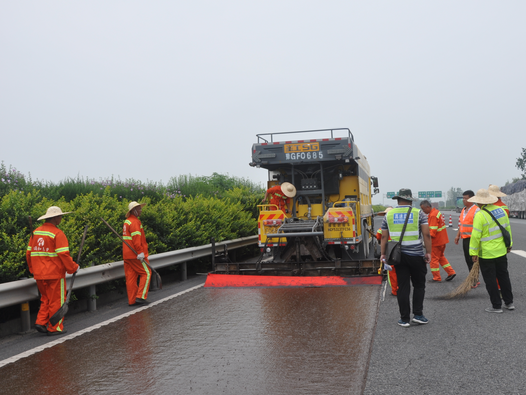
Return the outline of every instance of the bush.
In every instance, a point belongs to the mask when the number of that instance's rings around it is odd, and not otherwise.
[[[122,242],[102,223],[101,216],[120,234],[129,202],[134,200],[147,204],[141,216],[150,254],[160,253],[209,243],[212,236],[217,242],[256,234],[257,205],[263,197],[265,190],[248,180],[213,173],[210,177],[183,176],[172,178],[167,186],[149,181],[145,183],[130,179],[123,181],[113,178],[98,181],[80,178],[74,179],[69,178],[56,184],[49,182],[33,181],[10,166],[8,170],[2,161],[0,170],[0,282],[6,282],[29,276],[25,256],[31,232],[30,217],[35,228],[43,223],[36,219],[43,215],[49,206],[58,206],[65,212],[70,211],[74,213],[64,216],[59,227],[68,237],[71,255],[76,262],[84,227],[89,226],[80,261],[81,267],[85,267],[122,260]]]
[[[33,218],[35,228],[43,223],[35,219],[44,214],[49,206],[57,205],[65,212],[74,211],[64,216],[59,228],[63,230],[69,240],[71,257],[76,261],[84,228],[87,223],[89,227],[83,249],[80,264],[84,267],[122,260],[122,241],[101,221],[102,216],[120,235],[129,201],[122,201],[116,196],[110,196],[109,186],[101,196],[93,193],[78,196],[68,203],[63,197],[57,201],[42,198],[37,194],[18,192],[13,191],[2,198],[0,204],[0,282],[12,281],[29,275],[25,258],[25,253],[30,236],[29,215]],[[234,200],[235,194],[227,199],[200,196],[183,199],[182,197],[171,198],[165,197],[160,201],[153,203],[147,198],[140,200],[147,204],[141,216],[150,254],[165,252],[210,243],[210,238],[214,237],[217,242],[256,234],[257,225],[252,213],[244,210],[244,203]]]

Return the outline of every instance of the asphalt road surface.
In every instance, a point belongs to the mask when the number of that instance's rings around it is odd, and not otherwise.
[[[2,379],[2,393],[83,394],[326,394],[526,394],[523,376],[526,356],[524,341],[525,303],[523,282],[526,260],[526,220],[511,219],[515,249],[509,255],[509,267],[517,310],[491,315],[483,310],[491,304],[483,284],[462,299],[448,300],[442,297],[458,286],[468,274],[461,247],[453,242],[457,230],[458,214],[445,212],[446,222],[452,217],[446,256],[458,274],[452,282],[426,283],[424,313],[431,323],[403,328],[397,325],[399,315],[396,300],[386,285],[332,288],[214,290],[203,288],[204,275],[150,294],[151,305],[144,308],[128,307],[125,299],[100,307],[97,312],[70,315],[65,322],[68,334],[52,338],[37,333],[0,339],[0,375]]]
[[[450,282],[445,282],[445,272],[441,268],[442,283],[426,283],[426,295],[424,303],[424,314],[431,322],[426,325],[413,324],[408,328],[399,327],[396,322],[399,318],[396,298],[387,291],[382,296],[378,314],[378,319],[364,394],[526,394],[526,330],[524,324],[526,320],[525,281],[526,267],[526,220],[511,219],[514,247],[508,258],[509,269],[516,309],[499,314],[488,313],[483,310],[491,305],[483,280],[478,288],[470,291],[464,298],[453,300],[441,298],[458,286],[467,277],[468,269],[463,258],[461,244],[455,246],[454,237],[458,228],[458,214],[444,211],[447,223],[452,215],[453,227],[448,228],[449,243],[446,248],[445,255],[457,273],[457,277]],[[426,278],[431,279],[429,270]]]

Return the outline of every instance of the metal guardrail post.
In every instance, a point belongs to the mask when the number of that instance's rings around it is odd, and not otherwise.
[[[29,302],[25,301],[27,302],[22,303],[21,306],[21,331],[22,333],[26,333],[30,331],[31,329],[30,315],[30,311]]]
[[[88,311],[93,312],[91,311],[96,311],[96,285],[90,285],[89,288],[89,297],[87,303]],[[92,267],[94,262],[90,262],[90,267]]]
[[[180,264],[181,273],[180,274],[180,281],[186,281],[187,279],[187,262],[184,262]]]
[[[89,285],[89,290],[88,307],[88,311],[96,311],[96,289],[96,285],[91,285],[90,287]]]
[[[215,254],[215,240],[213,237],[209,240],[211,240],[211,249],[212,269],[214,273],[216,271]]]

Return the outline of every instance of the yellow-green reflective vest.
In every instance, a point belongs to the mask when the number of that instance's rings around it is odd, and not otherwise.
[[[393,241],[399,241],[407,214],[409,207],[398,207],[391,210],[386,214],[387,218],[387,223],[389,231],[389,235]],[[419,209],[412,208],[410,215],[402,241],[402,246],[413,246],[422,243],[419,237]]]
[[[503,256],[508,253],[504,241],[500,228],[493,220],[490,215],[481,208],[474,216],[473,225],[473,229],[471,237],[469,251],[471,256],[478,256],[485,259],[491,259]],[[493,215],[505,229],[509,231],[511,238],[511,229],[508,216],[502,207],[497,206],[490,204],[482,207],[490,211]]]

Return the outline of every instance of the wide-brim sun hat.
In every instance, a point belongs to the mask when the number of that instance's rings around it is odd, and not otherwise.
[[[393,207],[386,207],[386,209],[384,211],[376,213],[376,216],[385,216],[389,211],[393,209]]]
[[[484,204],[490,204],[494,203],[498,201],[497,197],[490,194],[488,190],[484,189],[479,189],[476,194],[476,195],[467,200],[469,201],[468,202]]]
[[[51,218],[68,214],[73,212],[62,212],[62,211],[59,207],[55,206],[52,206],[48,208],[46,214],[38,218],[37,220],[39,220]]]
[[[488,191],[490,195],[497,197],[502,197],[507,196],[506,194],[500,191],[500,187],[496,186],[497,185],[490,184],[488,188]]]
[[[284,194],[288,197],[291,198],[295,196],[296,194],[296,187],[292,184],[288,182],[285,182],[281,184],[281,189]]]
[[[392,199],[401,199],[409,201],[413,201],[416,200],[416,199],[412,197],[412,193],[410,189],[404,188],[403,188],[399,190],[398,194],[394,195]]]
[[[142,208],[143,207],[147,204],[145,203],[139,203],[135,201],[131,201],[128,206],[128,210],[126,214],[126,218],[130,217],[129,216],[131,211],[135,208],[139,206]]]

